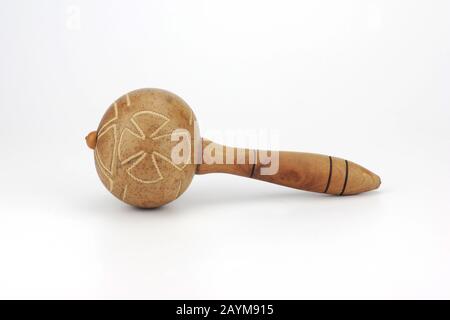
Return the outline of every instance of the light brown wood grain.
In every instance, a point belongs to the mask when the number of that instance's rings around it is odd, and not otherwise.
[[[219,154],[223,157],[224,164],[208,164],[211,160],[208,154],[204,154],[203,163],[197,166],[196,174],[221,173],[226,173],[255,179],[302,190],[337,195],[350,195],[377,189],[381,183],[380,177],[361,166],[349,161],[335,157],[310,153],[281,151],[279,154],[279,169],[277,173],[273,175],[265,175],[261,174],[261,168],[265,166],[259,160],[254,164],[248,164],[249,156],[259,154],[256,150],[244,149],[247,161],[245,164],[225,164],[226,147],[204,139],[203,142],[203,148],[211,147],[212,142],[215,150],[220,150]],[[240,149],[230,148],[236,154]]]

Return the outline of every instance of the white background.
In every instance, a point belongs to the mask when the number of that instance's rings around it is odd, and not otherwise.
[[[450,298],[450,92],[450,2],[446,1],[118,1],[9,1],[3,1],[0,13],[0,167],[0,298],[210,298],[214,299],[387,298]],[[378,191],[352,197],[334,197],[308,193],[232,176],[214,175],[196,177],[188,191],[178,200],[158,210],[138,210],[123,204],[111,196],[97,179],[92,152],[85,145],[84,136],[97,126],[107,106],[122,94],[140,87],[165,88],[183,97],[195,110],[202,132],[244,129],[277,131],[280,136],[280,149],[326,153],[355,161],[380,175],[383,183]],[[207,137],[224,142],[213,134]]]

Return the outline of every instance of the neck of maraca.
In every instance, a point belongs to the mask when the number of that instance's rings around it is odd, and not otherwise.
[[[229,147],[215,143],[207,139],[202,139],[202,163],[197,165],[196,174],[221,173],[226,173],[246,177],[252,177],[257,165],[257,154],[256,150]]]

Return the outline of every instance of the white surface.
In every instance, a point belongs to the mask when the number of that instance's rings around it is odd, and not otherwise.
[[[2,114],[0,172],[0,298],[366,298],[450,298],[450,151],[449,147],[450,129],[450,3],[446,1],[30,1],[4,1],[0,13],[0,106]],[[275,130],[280,134],[280,149],[310,151],[340,156],[358,162],[382,176],[381,190],[354,197],[339,198],[307,193],[231,176],[215,175],[196,177],[188,191],[178,201],[158,210],[136,210],[117,201],[102,186],[95,172],[92,154],[84,144],[84,134],[96,128],[107,106],[123,93],[141,87],[163,87],[183,97],[194,108],[203,132],[234,129]]]

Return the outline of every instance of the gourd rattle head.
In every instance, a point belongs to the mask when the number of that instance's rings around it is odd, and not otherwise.
[[[137,207],[148,208],[159,207],[176,199],[187,189],[191,182],[196,170],[194,159],[195,152],[194,147],[200,139],[196,119],[192,110],[181,98],[167,91],[156,89],[140,89],[129,93],[121,97],[110,106],[103,117],[96,132],[90,133],[86,138],[88,145],[93,148],[97,173],[105,187],[115,196],[126,203]],[[183,148],[176,148],[181,142],[185,143]]]

